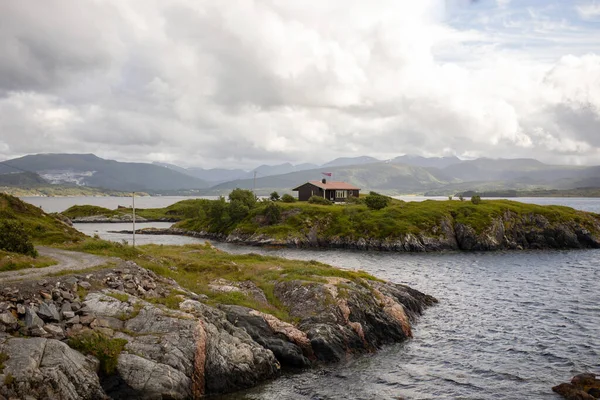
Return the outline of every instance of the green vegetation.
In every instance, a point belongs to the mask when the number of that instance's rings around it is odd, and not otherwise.
[[[28,255],[35,258],[38,254],[34,247],[29,235],[20,221],[8,219],[0,221],[0,250]]]
[[[112,297],[122,302],[126,302],[129,301],[129,295],[125,293],[119,293],[109,292],[111,293],[106,293],[107,296]]]
[[[277,194],[279,193],[275,191],[271,193],[269,199],[271,201],[280,201],[281,199],[279,194]]]
[[[471,197],[471,203],[476,205],[481,203],[481,197],[479,195],[475,195]]]
[[[293,203],[297,201],[297,199],[293,196],[289,194],[285,193],[281,198],[281,201],[287,203]]]
[[[581,188],[567,189],[562,190],[554,189],[542,189],[520,190],[507,189],[505,190],[488,190],[480,192],[472,191],[467,191],[456,194],[467,197],[475,195],[479,195],[482,197],[501,197],[505,198],[520,197],[600,197],[600,188],[590,187],[585,187]]]
[[[184,219],[199,217],[198,211],[211,201],[200,199],[191,199],[189,200],[184,200],[164,208],[148,209],[140,209],[136,208],[136,216],[142,217],[149,220],[161,220],[178,221]],[[133,211],[131,208],[120,208],[113,210],[101,207],[89,205],[76,205],[62,212],[61,214],[71,219],[94,216],[117,217],[127,215],[131,215]]]
[[[70,338],[68,342],[69,346],[83,353],[95,356],[100,362],[100,371],[105,375],[110,375],[114,373],[117,365],[118,356],[123,350],[128,341],[124,339],[112,339],[103,334],[95,332],[86,332]]]
[[[1,352],[0,353],[0,374],[2,374],[4,370],[5,366],[4,363],[10,358],[7,353]]]
[[[389,205],[379,210],[370,210],[366,204],[361,204],[370,196],[362,197],[354,204],[327,206],[302,202],[291,203],[279,202],[260,202],[238,223],[222,213],[211,217],[211,209],[217,204],[224,209],[228,204],[224,201],[208,201],[204,210],[198,213],[204,217],[181,221],[175,225],[184,229],[214,233],[228,234],[234,231],[241,234],[263,234],[277,239],[306,238],[310,231],[316,229],[318,237],[325,239],[342,238],[353,240],[362,238],[393,239],[409,233],[437,235],[436,231],[443,220],[450,220],[472,227],[477,232],[481,232],[490,225],[493,219],[502,216],[506,211],[514,213],[517,217],[538,214],[547,218],[551,223],[573,221],[581,224],[588,229],[594,231],[597,215],[559,206],[544,206],[522,203],[506,200],[481,200],[479,204],[463,201],[442,201],[406,202],[377,195],[378,200],[381,196]],[[274,205],[280,208],[281,216],[279,220],[266,217]]]
[[[234,255],[216,249],[209,244],[177,246],[147,245],[134,248],[91,238],[84,242],[63,246],[67,249],[81,251],[133,260],[141,266],[151,270],[162,276],[174,279],[183,287],[196,293],[207,295],[209,304],[230,304],[246,306],[272,314],[286,321],[291,320],[286,309],[281,305],[273,293],[275,283],[279,281],[296,280],[324,282],[328,277],[339,277],[358,282],[364,279],[377,280],[368,273],[343,270],[314,261],[291,260],[254,254]],[[265,304],[242,292],[220,292],[211,290],[209,284],[218,279],[224,279],[231,282],[251,281],[264,292],[269,303]],[[151,300],[171,308],[177,308],[181,293],[174,290],[167,297]],[[127,320],[133,316],[122,316]]]
[[[30,256],[17,253],[8,252],[0,250],[0,272],[20,270],[30,268],[44,268],[56,264],[56,261],[48,257],[38,257],[34,258]]]
[[[311,204],[328,205],[332,205],[333,203],[329,200],[325,198],[319,196],[313,195],[308,199],[308,203]]]
[[[50,244],[77,241],[82,239],[84,235],[75,229],[65,224],[58,219],[50,215],[46,214],[39,208],[24,202],[17,198],[12,196],[0,193],[0,220],[15,222],[22,224],[23,228],[34,244],[42,244],[46,245]]]
[[[370,210],[380,210],[388,206],[390,199],[389,197],[381,195],[381,194],[371,191],[368,196],[364,197],[364,202]]]

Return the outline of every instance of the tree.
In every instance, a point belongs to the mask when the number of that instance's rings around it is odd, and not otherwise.
[[[0,249],[11,252],[19,253],[35,257],[38,255],[34,247],[30,237],[23,225],[19,221],[7,219],[7,220],[0,221]]]
[[[247,209],[253,209],[256,205],[256,198],[253,192],[249,190],[242,189],[236,188],[229,195],[229,201],[239,200],[249,208]]]
[[[279,194],[275,191],[270,194],[270,200],[274,202],[281,200]]]
[[[281,197],[281,201],[285,203],[292,203],[296,201],[296,199],[295,197],[291,195],[286,193]]]
[[[471,202],[476,205],[481,203],[481,197],[478,195],[473,195],[471,198]]]
[[[461,194],[457,197],[459,197],[459,199],[461,202],[464,201],[464,198],[462,194]]]
[[[374,210],[379,210],[385,208],[389,203],[390,198],[382,195],[378,193],[371,191],[365,198],[365,203],[369,209]]]

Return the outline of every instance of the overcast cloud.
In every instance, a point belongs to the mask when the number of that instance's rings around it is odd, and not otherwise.
[[[126,161],[166,161],[186,166],[250,168],[262,163],[305,162],[321,163],[337,157],[368,155],[384,159],[408,153],[429,156],[456,155],[460,157],[535,157],[549,163],[600,164],[600,1],[484,0],[327,0],[77,0],[0,0],[0,160],[38,152],[94,153],[102,157]]]

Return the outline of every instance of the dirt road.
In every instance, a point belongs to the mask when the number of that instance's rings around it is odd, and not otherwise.
[[[99,256],[85,253],[62,250],[43,246],[37,246],[36,248],[40,255],[49,257],[59,262],[55,265],[43,268],[32,268],[13,271],[9,271],[0,273],[0,284],[6,282],[27,280],[32,279],[36,279],[50,274],[67,270],[79,270],[86,269],[112,262],[117,264],[123,261],[120,258]]]

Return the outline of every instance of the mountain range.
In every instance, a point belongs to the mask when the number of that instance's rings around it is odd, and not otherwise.
[[[142,191],[154,193],[210,195],[225,194],[235,188],[255,189],[258,194],[267,194],[275,190],[286,194],[304,182],[323,178],[322,172],[332,173],[332,177],[327,179],[345,181],[361,188],[365,191],[373,190],[390,194],[415,194],[446,195],[469,190],[489,191],[511,189],[521,190],[540,189],[569,189],[585,187],[600,187],[600,166],[571,166],[546,164],[534,159],[499,159],[481,158],[473,160],[462,160],[456,157],[427,157],[404,155],[388,160],[380,160],[369,156],[337,158],[320,166],[313,164],[297,164],[261,165],[253,170],[185,168],[173,164],[157,163],[130,163],[103,159],[91,154],[37,154],[0,162],[0,186],[36,184],[67,184],[126,191]]]

